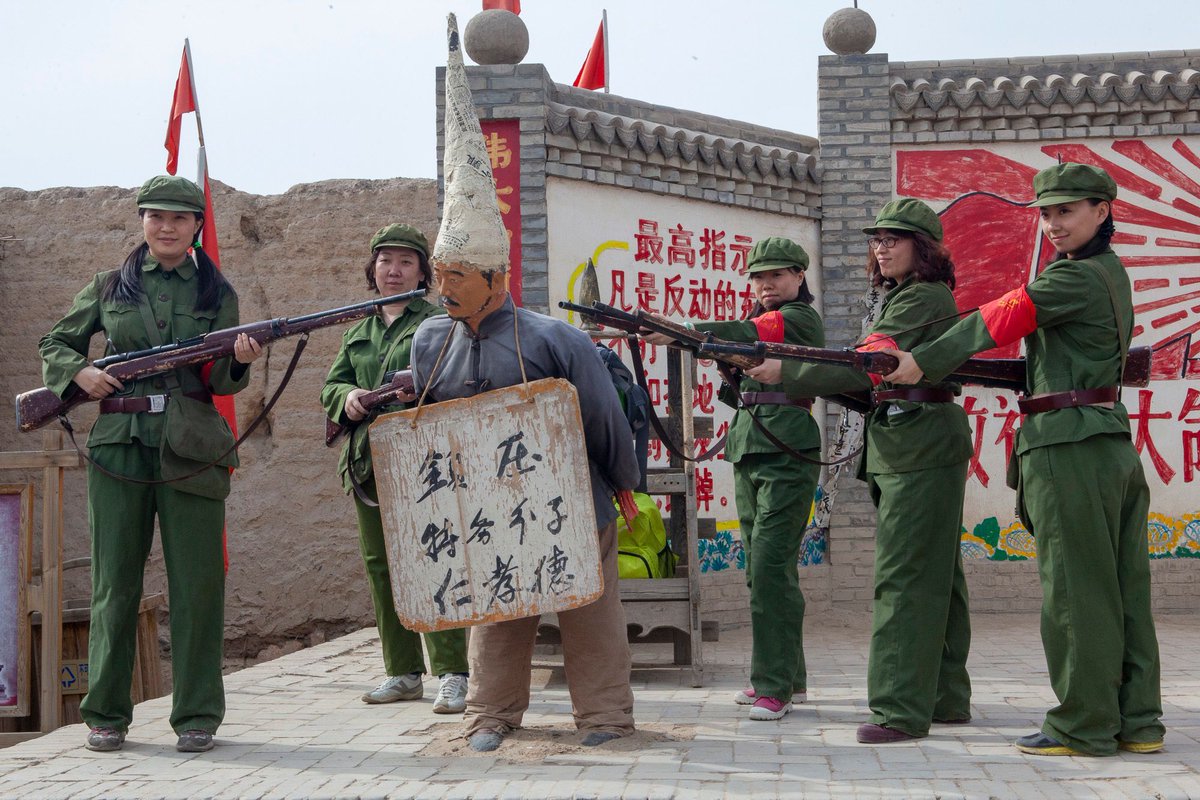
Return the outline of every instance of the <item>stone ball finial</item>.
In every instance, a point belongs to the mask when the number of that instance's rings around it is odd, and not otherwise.
[[[866,54],[876,41],[876,27],[874,21],[866,11],[856,8],[843,8],[833,13],[825,22],[823,28],[823,38],[826,45],[833,53],[840,55]]]
[[[528,52],[529,38],[527,27],[518,15],[503,9],[483,10],[469,20],[464,31],[463,43],[466,53],[479,65],[508,65],[519,64]]]

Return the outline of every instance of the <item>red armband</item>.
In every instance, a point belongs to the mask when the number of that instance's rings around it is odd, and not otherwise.
[[[201,367],[200,374],[201,380],[205,388],[207,388],[211,393],[211,375],[215,362],[210,361],[206,363]]]
[[[987,330],[997,346],[1004,346],[1020,339],[1037,329],[1036,308],[1025,287],[1021,286],[988,303],[981,305],[979,311]]]
[[[771,311],[757,317],[752,320],[757,330],[759,339],[764,342],[773,343],[783,343],[785,339],[785,324],[783,314],[779,311]]]
[[[899,350],[899,346],[893,338],[884,334],[878,333],[872,333],[866,337],[863,343],[856,348],[858,351],[876,351],[889,348]],[[877,386],[884,380],[881,375],[874,373],[867,373],[873,385]]]

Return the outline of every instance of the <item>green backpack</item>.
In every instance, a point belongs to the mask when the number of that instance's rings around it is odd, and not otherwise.
[[[640,512],[635,520],[632,531],[623,516],[618,517],[617,524],[619,577],[623,579],[673,577],[678,556],[670,551],[661,514],[653,498],[647,494],[634,492],[633,496]]]

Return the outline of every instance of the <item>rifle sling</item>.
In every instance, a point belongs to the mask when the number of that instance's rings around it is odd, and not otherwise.
[[[145,485],[161,485],[175,483],[193,477],[214,466],[231,453],[237,450],[241,445],[256,429],[271,411],[292,378],[300,357],[307,344],[309,332],[301,334],[294,353],[280,384],[263,408],[234,444],[217,458],[187,474],[166,480],[145,480],[117,474],[100,465],[78,445],[73,427],[64,413],[58,417],[76,452],[91,465],[106,476],[130,483]]]
[[[369,497],[365,489],[355,477],[353,473],[353,469],[348,469],[347,474],[351,483],[352,488],[358,500],[364,505],[371,508],[379,508],[379,503]]]
[[[1082,261],[1099,274],[1107,290],[1117,329],[1119,341],[1120,363],[1117,388],[1118,392],[1117,399],[1120,400],[1120,389],[1124,381],[1124,375],[1132,334],[1131,326],[1123,321],[1118,310],[1117,290],[1110,277],[1099,264],[1089,258]]]
[[[704,452],[697,456],[690,456],[672,441],[665,427],[651,403],[649,410],[649,419],[659,439],[671,454],[686,461],[695,462],[700,462],[712,459],[724,448],[727,433],[723,435]],[[649,394],[646,379],[645,370],[636,335],[630,333],[626,338],[630,347],[635,376],[638,386]]]
[[[773,435],[761,422],[750,407],[742,403],[740,391],[738,394],[739,410],[744,410],[764,437],[781,452],[799,461],[824,466],[832,466],[846,462],[858,456],[862,449],[861,447],[841,458],[828,462],[806,456],[790,447]],[[728,433],[722,436],[707,450],[699,456],[690,457],[672,442],[656,412],[651,407],[650,420],[661,441],[671,453],[687,461],[699,462],[711,459],[724,448]],[[637,342],[637,338],[631,334],[628,338],[635,373],[639,386],[646,390],[645,372]],[[736,388],[737,379],[726,366],[718,362],[718,368],[723,378]]]
[[[853,452],[841,458],[830,461],[824,461],[806,456],[787,445],[770,432],[754,413],[751,406],[745,405],[739,392],[739,410],[746,412],[760,433],[773,445],[780,451],[795,459],[806,463],[823,466],[832,466],[854,459],[861,451],[861,447]]]

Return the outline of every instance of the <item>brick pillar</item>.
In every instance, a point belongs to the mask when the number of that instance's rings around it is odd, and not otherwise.
[[[861,229],[873,222],[877,210],[892,197],[889,61],[886,53],[849,56],[820,56],[818,78],[820,165],[822,176],[822,219],[821,252],[824,318],[828,347],[847,346],[859,337],[864,310],[866,247]],[[864,484],[844,474],[830,524],[829,547],[831,598],[834,606],[850,610],[868,610],[872,599],[875,514]]]

